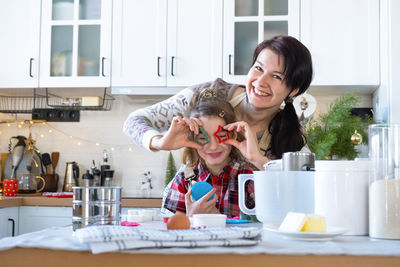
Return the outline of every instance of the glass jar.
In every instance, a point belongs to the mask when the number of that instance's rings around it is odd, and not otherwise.
[[[369,126],[369,154],[371,165],[369,180],[369,229],[371,237],[393,239],[400,239],[400,148],[400,124],[375,124]]]

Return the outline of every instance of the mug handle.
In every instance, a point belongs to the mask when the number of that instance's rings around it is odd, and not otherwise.
[[[248,215],[256,215],[256,209],[255,207],[252,209],[247,208],[245,204],[245,193],[246,195],[245,189],[245,185],[246,181],[251,180],[254,182],[254,174],[239,174],[239,193],[238,191],[239,200],[238,198],[239,206],[240,210],[244,213]]]
[[[35,176],[37,177],[35,178],[42,179],[43,184],[41,188],[35,191],[37,192],[41,192],[44,188],[46,183],[44,178],[39,176]]]

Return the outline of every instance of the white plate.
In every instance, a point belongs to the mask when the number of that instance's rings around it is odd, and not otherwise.
[[[291,232],[281,231],[279,230],[279,226],[275,225],[264,225],[264,229],[271,232],[281,235],[286,238],[307,241],[328,241],[335,237],[344,233],[348,231],[348,229],[343,228],[331,227],[327,227],[327,232]]]

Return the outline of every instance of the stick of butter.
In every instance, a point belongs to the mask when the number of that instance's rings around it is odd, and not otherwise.
[[[306,215],[302,213],[288,212],[288,213],[281,224],[279,228],[280,231],[291,232],[299,232],[303,227],[306,221],[307,217]]]
[[[82,99],[82,106],[101,106],[102,104],[102,98],[98,96],[83,96]]]
[[[325,217],[313,214],[307,214],[301,213],[289,212],[284,219],[279,228],[280,231],[291,232],[326,232],[326,226]]]
[[[326,226],[325,217],[313,214],[308,214],[307,217],[306,221],[301,229],[302,232],[326,232]]]

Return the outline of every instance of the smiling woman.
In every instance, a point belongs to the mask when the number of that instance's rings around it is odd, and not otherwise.
[[[279,56],[269,49],[264,49],[259,54],[256,61],[248,74],[247,96],[250,103],[257,109],[279,109],[283,99],[290,98],[294,96],[299,90],[298,88],[291,90],[282,82],[285,78],[284,68],[283,63]]]
[[[220,79],[184,89],[176,95],[164,101],[151,106],[131,113],[124,124],[124,132],[137,144],[142,145],[152,151],[163,150],[173,150],[185,147],[199,148],[198,144],[188,138],[187,133],[180,133],[170,134],[174,130],[170,127],[173,118],[185,114],[194,95],[207,88],[214,92],[219,97],[229,102],[234,109],[238,122],[225,126],[226,130],[241,132],[245,138],[242,142],[228,139],[227,143],[232,145],[239,149],[244,156],[259,169],[267,162],[272,159],[281,158],[284,152],[297,151],[305,148],[306,142],[292,103],[294,97],[304,93],[308,88],[312,79],[312,62],[310,53],[306,47],[295,38],[288,36],[277,36],[259,43],[254,52],[253,62],[248,74],[245,86],[241,85],[230,84]],[[191,130],[197,134],[200,124],[191,126]],[[284,108],[280,107],[283,102]]]

